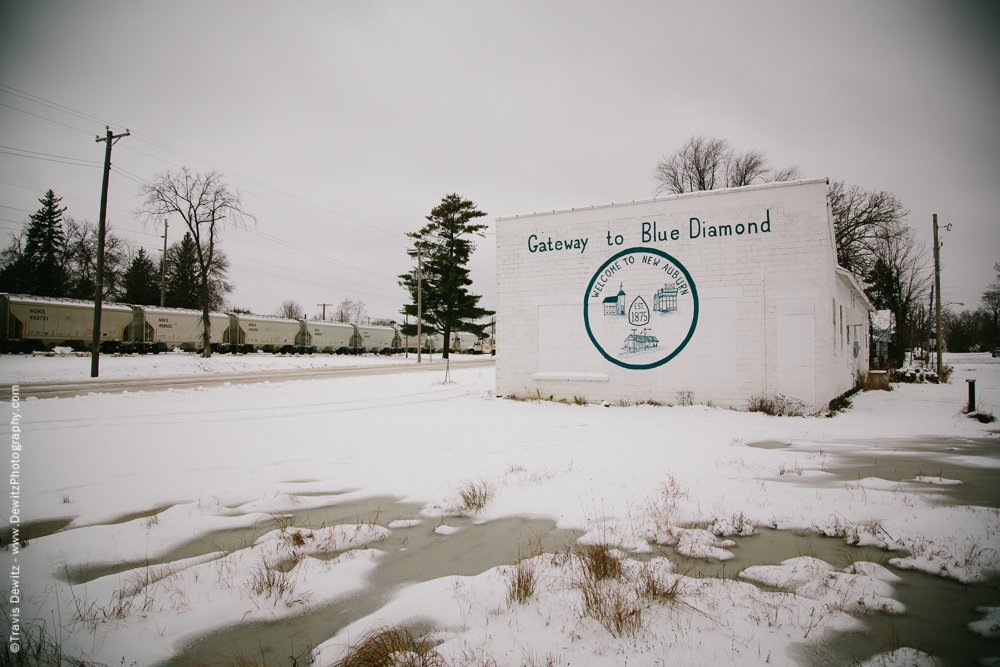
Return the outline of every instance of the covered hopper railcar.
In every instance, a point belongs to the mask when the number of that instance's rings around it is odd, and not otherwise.
[[[298,320],[272,317],[236,314],[229,314],[228,331],[224,341],[224,350],[238,352],[291,352],[302,351],[298,341],[304,324]]]
[[[396,327],[370,326],[215,312],[210,314],[210,343],[213,351],[230,352],[367,353],[389,353],[403,351],[403,339]],[[83,300],[59,299],[0,293],[0,352],[26,352],[51,349],[56,346],[68,346],[78,350],[89,350],[92,346],[93,302]],[[200,351],[203,345],[202,312],[197,310],[116,304],[103,304],[101,322],[101,350],[105,352],[157,352],[173,350]],[[424,337],[433,351],[441,351],[441,336]]]
[[[392,327],[376,326],[356,326],[356,336],[351,347],[366,352],[381,353],[398,351],[402,349],[402,340],[398,330]]]
[[[319,321],[304,322],[297,345],[308,352],[335,353],[341,354],[350,352],[352,339],[355,335],[355,327],[350,324]]]
[[[148,352],[158,352],[179,349],[186,351],[201,351],[204,335],[202,321],[202,312],[197,310],[143,306],[132,306],[133,317],[124,337],[122,347],[125,351]],[[210,344],[214,350],[223,343],[229,323],[229,316],[223,313],[210,313]]]
[[[93,302],[80,300],[47,298],[16,294],[0,294],[0,351],[21,352],[49,350],[57,346],[68,346],[78,350],[90,350],[93,344],[93,327],[94,309]],[[120,347],[126,328],[133,320],[132,308],[124,305],[104,303],[101,310],[100,348],[105,351],[115,351]]]

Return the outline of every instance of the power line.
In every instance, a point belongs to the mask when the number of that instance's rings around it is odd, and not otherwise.
[[[0,204],[0,207],[6,208],[23,212],[30,213],[28,214],[34,213],[34,211],[18,208]]]
[[[44,194],[45,191],[30,187],[8,182],[0,179],[0,183],[11,186],[27,190],[31,192]],[[90,201],[65,195],[59,199],[65,199],[82,203],[94,206],[99,206],[99,203]],[[124,209],[116,207],[109,207],[109,209],[117,210],[126,213],[132,213],[128,209]]]
[[[131,135],[153,146],[176,154],[220,170],[271,191],[331,213],[337,216],[382,233],[390,237],[382,240],[406,247],[394,238],[395,234],[371,224],[325,207],[252,178],[167,144],[137,131]],[[82,119],[109,125],[116,124],[12,87],[1,83],[0,88],[11,94],[26,100]],[[85,131],[15,107],[10,108],[83,132]],[[342,224],[311,214],[319,219],[334,224]],[[269,201],[274,201],[257,194],[257,196]],[[280,202],[272,202],[286,206],[291,207]],[[354,229],[356,232],[367,233],[361,230]],[[162,160],[168,164],[173,164],[166,160]],[[163,159],[150,155],[156,159]]]
[[[18,97],[37,104],[48,107],[54,110],[73,115],[84,120],[100,123],[106,122],[90,115],[44,99],[4,84],[0,84],[0,89],[7,89],[3,91],[13,96]]]
[[[101,166],[99,163],[84,164],[82,160],[77,162],[71,162],[67,160],[79,160],[76,158],[68,158],[64,160],[60,159],[56,159],[33,155],[25,155],[18,153],[2,150],[0,150],[0,154],[6,154],[18,157],[67,164],[74,166],[97,168]]]
[[[298,209],[286,203],[272,199],[251,191],[251,195],[327,223],[340,225],[359,233],[402,247],[408,247],[392,233],[379,227],[309,201],[303,198],[226,168],[138,132],[134,132],[131,136],[157,149],[166,151],[223,171],[257,186],[314,207],[386,235],[390,239],[383,239],[361,229],[354,228],[305,210]],[[39,105],[88,121],[110,125],[115,124],[78,110],[0,83],[0,91]],[[255,233],[290,250],[351,270],[382,279],[395,281],[396,277],[365,270],[328,257],[262,232],[250,230]],[[49,154],[22,151],[36,155],[22,155],[18,153],[7,153],[15,156],[59,162],[63,159],[77,161],[64,163],[79,166],[99,166],[98,162],[62,156],[42,157]],[[0,102],[0,105],[88,134],[85,130]],[[146,179],[113,165],[112,169],[118,174],[140,185],[150,183]],[[178,165],[163,158],[136,149],[130,146],[122,147],[174,166]],[[495,281],[495,276],[470,266],[471,271]]]
[[[83,133],[90,135],[92,132],[87,131],[43,116],[0,102],[0,106],[3,106],[47,121]]]
[[[37,155],[68,160],[72,160],[89,163],[100,165],[101,163],[98,161],[89,160],[85,159],[66,156],[57,155],[22,149],[10,146],[0,145],[0,148],[15,151]]]

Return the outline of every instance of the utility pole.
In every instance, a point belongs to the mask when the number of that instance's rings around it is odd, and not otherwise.
[[[417,311],[418,318],[417,327],[418,363],[421,363],[421,357],[422,345],[421,334],[422,312],[422,257],[421,250],[418,246],[418,313]]]
[[[161,290],[160,307],[163,308],[165,303],[165,264],[167,248],[167,237],[168,223],[166,219],[164,221],[164,248],[161,263]]]
[[[322,303],[316,305],[323,307],[322,316],[323,321],[325,321],[325,310],[326,306],[331,306],[335,304],[329,303]]]
[[[942,351],[941,328],[941,308],[942,298],[940,278],[940,263],[937,214],[933,214],[933,233],[934,253],[935,283],[934,287],[937,300],[935,305],[936,311],[937,365],[937,374],[940,379],[942,368]]]
[[[106,137],[96,137],[95,142],[106,141],[106,149],[100,209],[95,286],[95,300],[92,345],[92,356],[91,377],[98,377],[101,334],[101,313],[103,284],[104,257],[106,222],[107,198],[111,161],[112,146],[116,140],[130,134],[127,128],[124,134],[115,135],[106,125]]]
[[[930,360],[929,342],[930,332],[930,321],[933,316],[935,308],[934,306],[935,302],[935,289],[933,284],[930,291],[930,301],[927,313],[927,317],[926,321],[922,320],[922,328],[926,336],[927,344],[925,347],[925,356],[929,364]]]

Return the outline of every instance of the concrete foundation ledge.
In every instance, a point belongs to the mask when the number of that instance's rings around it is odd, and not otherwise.
[[[601,373],[585,373],[563,372],[545,372],[533,374],[532,379],[538,381],[580,381],[603,382],[609,381],[609,376]]]

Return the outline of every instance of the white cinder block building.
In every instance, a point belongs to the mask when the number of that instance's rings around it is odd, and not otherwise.
[[[743,409],[752,397],[784,395],[817,410],[853,387],[859,372],[867,372],[870,304],[849,273],[837,265],[833,222],[827,200],[826,178],[669,196],[636,202],[497,218],[497,395],[522,395],[591,400],[652,400],[677,404],[679,392],[692,392],[694,401]]]

